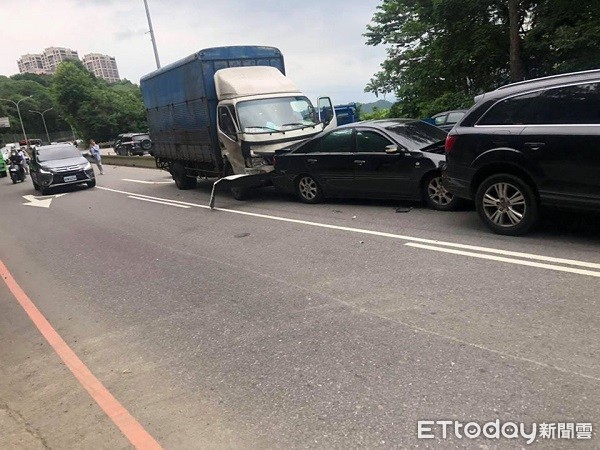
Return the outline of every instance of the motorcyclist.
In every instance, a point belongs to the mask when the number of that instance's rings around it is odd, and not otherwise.
[[[18,153],[15,149],[12,149],[10,153],[9,159],[11,163],[15,164],[20,165],[21,159],[21,158]]]
[[[27,160],[28,156],[25,149],[22,146],[18,154],[21,158],[21,162],[20,163],[25,175],[29,174],[29,168],[27,164]]]
[[[24,179],[25,171],[23,167],[23,157],[16,149],[12,149],[9,158],[10,162],[18,167],[20,172]]]

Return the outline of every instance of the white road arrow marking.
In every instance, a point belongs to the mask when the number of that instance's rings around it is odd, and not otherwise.
[[[23,205],[30,206],[45,208],[49,208],[53,199],[66,195],[64,192],[63,194],[59,194],[51,196],[37,197],[32,195],[28,195],[22,196],[29,203],[23,203]]]

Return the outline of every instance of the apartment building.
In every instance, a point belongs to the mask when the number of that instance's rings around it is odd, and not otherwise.
[[[59,63],[66,60],[78,60],[79,58],[77,51],[61,47],[50,47],[45,49],[41,56],[43,65],[45,70],[49,73],[53,74],[56,70]]]
[[[58,65],[63,61],[68,60],[80,60],[77,51],[61,47],[50,47],[45,49],[43,53],[39,54],[30,54],[22,55],[17,62],[20,73],[54,74]],[[86,68],[97,77],[102,78],[109,82],[116,82],[120,80],[115,58],[110,56],[96,53],[84,54],[83,63]]]
[[[43,74],[48,73],[44,67],[41,54],[27,54],[22,56],[17,62],[20,73],[28,73]]]
[[[85,55],[84,54],[83,63],[86,68],[97,77],[101,78],[109,82],[118,82],[120,79],[115,58],[110,56],[96,53],[93,53]]]

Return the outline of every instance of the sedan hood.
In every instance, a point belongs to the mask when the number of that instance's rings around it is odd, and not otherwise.
[[[76,157],[64,159],[57,160],[53,160],[40,162],[40,166],[50,169],[56,169],[75,166],[82,166],[88,163],[88,162],[85,158],[81,156],[82,157]]]

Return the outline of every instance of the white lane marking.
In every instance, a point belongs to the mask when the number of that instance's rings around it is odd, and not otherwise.
[[[122,181],[126,181],[131,182],[143,184],[152,184],[150,185],[157,184],[171,184],[174,182],[172,181],[156,181],[156,182],[140,180],[130,179],[122,179]]]
[[[584,261],[552,257],[527,253],[504,250],[487,247],[483,247],[436,240],[363,229],[328,224],[295,219],[237,210],[233,210],[224,208],[214,208],[214,211],[218,211],[231,213],[266,219],[336,230],[389,238],[394,239],[447,247],[452,247],[465,250],[471,250],[506,256],[508,256],[567,265],[595,269],[600,269],[600,264]],[[104,187],[97,187],[100,189],[122,194],[131,195],[170,202],[188,206],[206,209],[210,209],[209,205],[204,205],[143,195]]]
[[[64,192],[63,194],[59,194],[51,196],[37,197],[38,196],[28,195],[22,196],[28,203],[22,203],[23,205],[28,206],[38,207],[45,208],[50,208],[51,203],[53,199],[66,195]]]
[[[600,277],[600,271],[593,271],[568,267],[554,265],[510,258],[496,256],[453,249],[451,249],[415,243],[405,243],[406,246],[424,249],[441,252],[490,260],[514,264],[546,269],[596,277]]]
[[[188,209],[192,207],[189,206],[176,204],[165,201],[154,200],[152,199],[139,197],[137,196],[129,195],[128,198],[144,201],[149,202],[166,205],[171,206]]]

